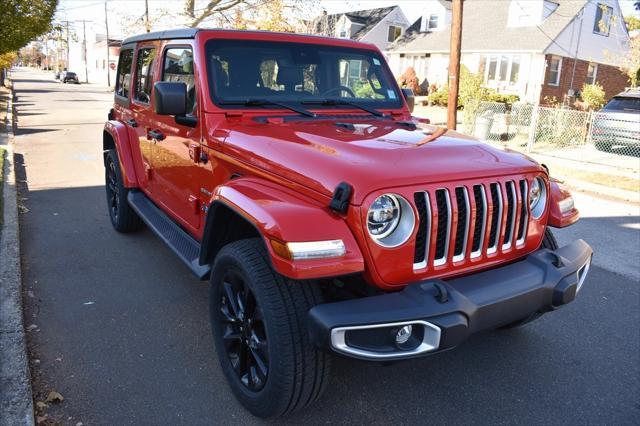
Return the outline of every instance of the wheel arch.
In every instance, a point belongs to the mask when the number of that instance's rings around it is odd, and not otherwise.
[[[299,194],[295,194],[266,182],[251,178],[239,178],[217,188],[212,198],[207,212],[199,260],[201,264],[210,264],[223,246],[237,238],[260,237],[266,247],[273,268],[281,274],[293,279],[309,279],[358,273],[364,271],[364,259],[355,239],[344,218],[333,213],[326,207],[312,201],[300,198]],[[340,239],[344,242],[347,253],[343,257],[295,261],[284,258],[276,254],[270,242],[275,241],[283,243],[294,242],[335,240]]]
[[[118,121],[113,120],[106,123],[103,130],[103,159],[106,167],[106,155],[109,150],[115,149],[117,154],[123,179],[123,183],[126,188],[135,188],[139,186],[134,166],[132,153],[127,129],[125,125]]]

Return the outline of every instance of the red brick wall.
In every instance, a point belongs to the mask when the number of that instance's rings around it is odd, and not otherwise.
[[[550,77],[550,65],[551,55],[546,55],[547,66],[545,69],[545,80],[541,90],[540,99],[541,104],[545,103],[545,97],[555,97],[560,103],[571,87],[571,79],[573,71],[574,60],[563,56],[560,77],[560,81],[558,86],[553,86],[548,84]],[[596,81],[603,86],[606,94],[607,100],[623,90],[629,83],[628,77],[616,67],[599,63],[596,75]],[[573,80],[573,86],[574,90],[581,90],[586,81],[589,61],[577,60]]]

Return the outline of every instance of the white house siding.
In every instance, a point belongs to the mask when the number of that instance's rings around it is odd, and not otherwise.
[[[390,25],[398,26],[402,28],[402,35],[410,24],[401,9],[397,7],[368,32],[365,36],[360,39],[360,41],[374,44],[380,49],[384,51],[391,44],[388,40],[388,31]]]
[[[628,38],[618,1],[614,0],[592,0],[586,4],[581,18],[579,14],[560,34],[552,44],[547,48],[546,53],[573,58],[579,46],[578,59],[615,66],[620,66],[621,60],[628,48]],[[594,25],[598,4],[605,4],[613,8],[613,18],[610,30],[609,37],[593,33]]]

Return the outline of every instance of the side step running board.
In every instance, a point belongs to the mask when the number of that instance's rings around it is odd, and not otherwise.
[[[131,190],[128,194],[128,202],[150,229],[160,237],[190,269],[201,280],[208,278],[210,271],[210,265],[199,265],[200,244],[174,222],[163,212],[143,193],[139,191]]]

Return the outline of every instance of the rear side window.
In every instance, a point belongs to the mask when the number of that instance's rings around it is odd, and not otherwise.
[[[135,100],[139,102],[146,103],[150,103],[153,75],[152,77],[156,48],[144,48],[139,49],[136,63],[135,86]]]
[[[609,101],[609,102],[604,108],[605,111],[619,111],[640,112],[640,97],[637,98],[633,97],[615,97]]]
[[[195,104],[195,88],[194,71],[193,54],[191,48],[185,47],[169,47],[165,52],[162,81],[173,82],[181,82],[185,83],[187,90],[187,112],[190,113],[193,111]]]
[[[133,54],[133,50],[130,49],[121,51],[119,59],[117,75],[116,80],[116,88],[115,93],[119,96],[123,97],[128,98],[130,89],[130,85],[132,64]]]

